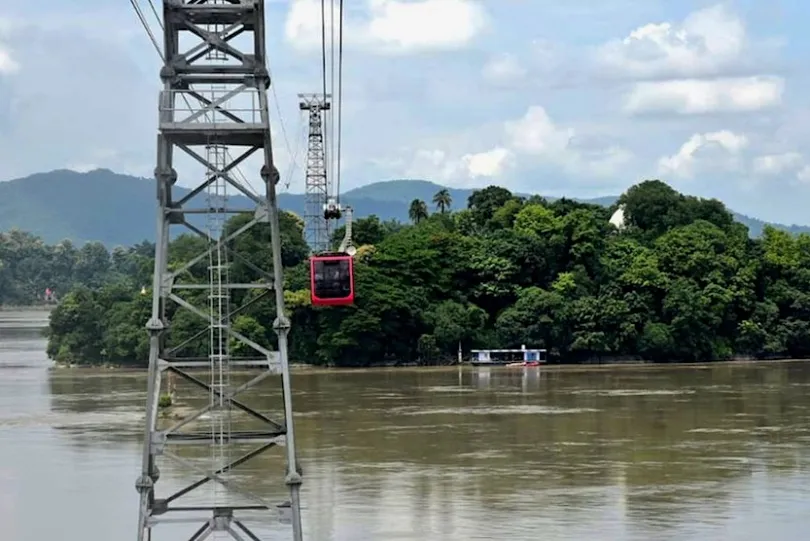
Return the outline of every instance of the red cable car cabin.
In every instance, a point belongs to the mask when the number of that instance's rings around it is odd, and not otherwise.
[[[342,306],[354,304],[354,291],[353,258],[346,254],[341,253],[318,255],[310,257],[311,284],[311,301],[314,306]]]

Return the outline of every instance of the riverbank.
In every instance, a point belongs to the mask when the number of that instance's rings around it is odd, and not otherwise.
[[[551,372],[592,372],[633,369],[650,370],[667,370],[688,368],[705,369],[720,366],[765,366],[774,364],[803,363],[810,362],[809,358],[785,359],[724,360],[701,362],[669,362],[665,363],[647,362],[622,362],[602,364],[548,364],[535,367],[509,367],[505,366],[489,367],[473,366],[466,363],[458,365],[420,366],[389,366],[385,365],[366,367],[328,367],[303,363],[290,363],[291,370],[295,372],[352,372],[356,373],[412,370],[425,371],[445,371],[449,369],[500,370],[541,370]],[[70,370],[104,372],[113,371],[127,373],[146,373],[146,367],[53,363],[51,370]],[[250,373],[250,370],[233,370],[232,373]]]
[[[13,305],[0,305],[0,312],[12,313],[15,312],[48,312],[52,311],[55,307],[55,305],[19,305],[21,306]]]
[[[147,367],[135,367],[123,365],[105,364],[78,364],[64,363],[52,361],[51,370],[105,371],[130,372],[134,372],[138,373],[147,371]],[[297,371],[323,368],[315,365],[300,363],[291,363],[290,368]],[[240,369],[238,370],[231,370],[231,373],[249,373],[253,371]],[[184,371],[190,372],[206,370],[204,367],[203,369],[185,369]]]

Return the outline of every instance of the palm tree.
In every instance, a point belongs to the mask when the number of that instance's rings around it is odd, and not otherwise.
[[[435,194],[432,201],[440,211],[443,214],[451,207],[452,199],[448,189],[444,188]]]
[[[414,199],[411,203],[409,209],[409,217],[414,223],[418,223],[422,220],[428,218],[428,211],[427,206],[425,202],[419,199]]]

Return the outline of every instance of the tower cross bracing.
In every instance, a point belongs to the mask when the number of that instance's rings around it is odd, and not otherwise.
[[[140,495],[138,541],[157,541],[165,523],[189,524],[195,533],[183,538],[195,541],[224,536],[229,539],[261,540],[250,520],[256,517],[263,522],[283,515],[291,524],[293,541],[302,541],[299,491],[302,480],[296,457],[287,340],[290,324],[284,312],[281,246],[276,189],[279,176],[273,160],[267,91],[271,83],[266,65],[264,0],[163,0],[164,39],[157,144],[157,226],[151,314],[146,326],[150,336],[148,383],[141,473],[135,485]],[[273,502],[244,488],[233,472],[272,448],[285,448],[277,471],[267,471],[289,487],[287,501]],[[277,316],[273,324],[278,347],[243,335],[233,328],[231,320],[251,304],[272,295]],[[188,397],[191,412],[169,420],[159,415],[159,404],[167,374],[201,391],[197,398]],[[264,234],[272,250],[272,269],[260,268],[239,250],[241,236]],[[265,193],[256,194],[235,179],[234,172],[249,157],[257,154],[264,160],[260,173]],[[183,180],[193,188],[187,196],[175,197],[172,189],[179,179],[173,164],[178,150],[200,165],[200,174]],[[250,390],[279,381],[282,400],[271,410],[284,418],[276,419],[246,397]],[[178,262],[188,251],[174,251],[169,227],[180,225],[202,239],[201,252]],[[225,217],[242,211],[227,208],[227,189],[241,192],[256,206],[242,222],[228,228]],[[163,489],[158,463],[174,466],[181,472],[200,476],[178,490]],[[182,342],[171,335],[173,321],[186,323],[183,312],[196,319],[202,330]],[[229,270],[236,262],[255,273],[250,280]],[[206,231],[191,223],[191,214],[207,214]],[[212,450],[201,459],[188,446],[208,445]],[[202,336],[207,355],[201,356],[191,343]],[[205,209],[193,208],[198,194],[205,194]],[[242,382],[231,376],[231,371],[249,372]],[[250,354],[232,355],[233,344]],[[197,40],[193,46],[180,46],[188,40]]]

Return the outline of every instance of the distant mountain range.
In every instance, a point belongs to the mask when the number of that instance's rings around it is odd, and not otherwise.
[[[0,231],[17,228],[37,234],[51,244],[67,238],[77,243],[98,240],[109,246],[134,244],[146,239],[153,240],[155,232],[156,192],[154,180],[117,174],[104,168],[85,173],[79,173],[68,170],[58,170],[0,183]],[[393,219],[407,222],[409,204],[414,199],[424,199],[429,205],[435,193],[445,187],[425,180],[389,180],[364,186],[342,194],[341,202],[352,206],[357,218],[375,214],[383,220]],[[281,207],[303,216],[305,196],[301,194],[282,193],[279,197]],[[452,198],[452,208],[465,208],[469,196],[473,190],[447,188]],[[748,226],[752,236],[759,236],[766,222],[735,213],[736,219]],[[616,202],[618,195],[580,201],[608,206]],[[252,206],[247,198],[240,195],[230,199],[234,208],[248,208]],[[772,224],[776,227],[795,233],[810,232],[810,227]],[[188,194],[189,190],[177,187],[175,191],[176,197]],[[198,225],[203,223],[204,218],[198,215],[192,221]],[[201,201],[205,194],[195,197]]]

